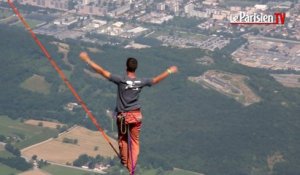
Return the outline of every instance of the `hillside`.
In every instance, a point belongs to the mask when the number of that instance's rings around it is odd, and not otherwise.
[[[64,70],[70,72],[70,80],[91,109],[98,118],[103,127],[113,134],[110,118],[106,117],[106,109],[113,109],[115,104],[115,96],[116,88],[107,81],[92,77],[83,71],[88,67],[78,59],[78,55],[81,50],[85,50],[89,47],[99,47],[100,52],[91,54],[92,58],[113,73],[122,74],[124,70],[124,63],[127,57],[131,56],[139,58],[139,67],[138,72],[139,76],[151,77],[166,69],[170,65],[179,65],[180,73],[171,77],[159,85],[149,88],[145,88],[141,98],[143,104],[144,120],[141,138],[141,147],[140,164],[149,167],[161,167],[165,169],[176,167],[210,175],[220,174],[229,175],[265,175],[269,173],[273,175],[295,175],[300,173],[300,149],[299,145],[300,123],[299,115],[300,111],[300,90],[295,88],[291,89],[283,86],[270,76],[270,71],[245,67],[232,62],[229,56],[221,51],[213,53],[208,53],[198,49],[152,48],[138,50],[124,49],[106,46],[93,46],[73,41],[68,41],[70,48],[68,55],[70,64],[74,65],[73,72],[63,61],[64,55],[59,53],[56,45],[51,44],[52,38],[42,37],[42,41],[46,44],[53,57]],[[68,91],[62,90],[62,82],[36,47],[27,33],[22,30],[0,26],[0,41],[1,77],[0,96],[0,115],[7,115],[13,118],[52,118],[64,123],[77,123],[93,128],[91,123],[80,109],[70,112],[64,110],[63,106],[75,100]],[[201,75],[208,70],[216,70],[243,75],[249,77],[247,84],[262,100],[246,107],[234,100],[211,89],[204,88],[188,80],[189,76],[193,77]],[[45,81],[51,84],[49,94],[36,92],[21,88],[21,84],[35,74],[45,77]],[[197,64],[197,59],[205,55],[214,58],[214,64],[208,65]],[[284,158],[274,161],[278,155]]]

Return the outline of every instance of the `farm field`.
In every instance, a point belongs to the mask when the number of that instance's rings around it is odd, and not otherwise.
[[[12,16],[7,16],[4,18],[0,19],[0,24],[9,24],[13,23],[18,22],[18,20],[16,16],[10,15]]]
[[[1,150],[0,153],[0,158],[8,158],[13,157],[15,156],[11,153],[5,150]]]
[[[106,142],[98,131],[92,131],[82,127],[77,126],[72,129],[68,132],[60,135],[58,138],[47,141],[38,145],[21,150],[22,155],[29,158],[34,155],[38,155],[38,158],[57,163],[62,164],[71,163],[75,160],[82,154],[87,154],[93,156],[100,155],[106,157],[111,157],[116,156],[114,152]],[[78,144],[64,143],[63,141],[64,138],[73,139],[78,139]],[[117,142],[111,139],[113,144],[117,147]],[[98,147],[96,151],[95,147]]]
[[[191,38],[199,40],[204,40],[208,38],[206,35],[198,34],[192,34],[185,32],[174,32],[175,34],[181,36],[179,37]],[[171,31],[157,31],[149,35],[149,37],[156,38],[160,36],[168,36],[170,32]]]
[[[5,146],[0,144],[0,154],[1,152],[1,151],[5,150],[4,147]]]
[[[46,81],[45,78],[45,77],[38,75],[34,74],[34,75],[25,80],[21,85],[21,87],[27,90],[29,90],[33,92],[41,93],[46,95],[50,93],[51,84]]]
[[[21,149],[31,145],[35,144],[53,137],[58,134],[58,131],[53,129],[39,127],[26,124],[23,123],[18,120],[13,120],[6,116],[0,116],[0,132],[2,135],[14,137],[18,137],[20,140],[19,142],[15,143],[15,146]]]
[[[33,169],[35,170],[31,170],[24,172],[23,172],[17,175],[52,175],[50,174],[49,173],[39,169]]]
[[[194,172],[180,169],[175,168],[173,171],[165,173],[167,174],[165,175],[205,175],[203,174]]]
[[[82,170],[74,169],[66,167],[59,166],[55,165],[48,165],[50,166],[43,167],[42,170],[47,172],[53,175],[86,175],[89,173],[87,172]],[[93,175],[95,174],[94,172]]]
[[[300,75],[292,74],[271,74],[272,77],[276,79],[275,80],[282,84],[283,86],[291,88],[300,88]]]
[[[18,170],[14,169],[0,163],[0,169],[1,175],[6,175],[15,174],[19,172]]]
[[[29,119],[31,120],[27,120],[23,123],[35,126],[37,126],[41,123],[42,123],[42,127],[56,129],[59,124],[60,127],[64,126],[64,124],[57,122],[52,122],[39,120],[35,120]]]
[[[203,174],[194,172],[181,169],[175,168],[173,169],[175,170],[169,171],[164,172],[164,175],[205,175]],[[146,175],[154,175],[158,174],[159,170],[155,169],[142,169],[141,172],[141,174]]]
[[[34,28],[43,23],[43,21],[33,19],[29,19],[27,18],[26,20],[28,24],[29,24],[31,28]],[[14,25],[17,25],[19,27],[23,27],[23,24],[20,22],[19,22]]]

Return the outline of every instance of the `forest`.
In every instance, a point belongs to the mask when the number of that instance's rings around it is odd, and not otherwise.
[[[73,40],[63,41],[70,45],[69,60],[76,68],[70,75],[70,81],[82,97],[101,124],[111,135],[117,131],[111,125],[111,118],[107,116],[106,109],[113,110],[115,106],[116,86],[107,81],[92,77],[84,72],[84,69],[90,69],[78,57],[80,51],[88,51],[87,47],[96,47],[101,51],[97,53],[88,52],[91,57],[105,68],[115,74],[123,74],[125,70],[125,61],[127,57],[136,57],[139,62],[138,75],[142,77],[153,77],[172,65],[178,65],[179,73],[172,76],[158,85],[150,88],[145,88],[141,94],[142,108],[144,117],[141,138],[141,145],[140,164],[147,167],[162,168],[166,170],[175,167],[203,173],[207,175],[223,174],[230,175],[264,175],[268,173],[272,175],[300,175],[300,121],[299,117],[300,109],[300,90],[284,87],[268,74],[277,72],[266,70],[246,67],[233,62],[229,53],[245,41],[241,39],[232,41],[228,47],[214,52],[210,52],[199,49],[182,49],[162,47],[155,47],[139,50],[124,49],[114,46],[100,46],[83,43]],[[14,119],[20,118],[24,119],[28,118],[54,120],[69,124],[79,124],[94,129],[93,125],[85,116],[84,111],[80,109],[72,112],[64,110],[65,104],[76,101],[68,90],[62,90],[63,82],[52,68],[25,30],[12,27],[0,26],[0,57],[1,61],[0,68],[1,77],[0,96],[0,115],[6,115]],[[204,88],[188,80],[188,76],[198,76],[208,70],[214,69],[249,76],[248,84],[253,91],[263,99],[260,103],[245,107],[235,101],[215,91]],[[47,82],[51,84],[50,94],[43,94],[26,90],[19,85],[34,74],[43,76]],[[62,60],[63,55],[57,52],[57,47],[49,43],[57,39],[45,36],[39,36],[55,60],[64,71],[70,72],[70,68]],[[197,64],[195,60],[206,55],[213,58],[215,63],[208,66]],[[271,166],[268,160],[278,154],[282,156],[284,160],[276,162]]]

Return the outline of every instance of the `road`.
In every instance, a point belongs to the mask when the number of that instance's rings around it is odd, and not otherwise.
[[[300,44],[300,41],[291,40],[285,39],[273,38],[269,37],[265,37],[259,36],[261,37],[252,37],[252,38],[260,40],[265,40],[272,41],[283,42],[295,44]]]

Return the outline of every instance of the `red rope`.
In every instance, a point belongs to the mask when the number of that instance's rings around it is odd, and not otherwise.
[[[8,3],[13,10],[14,12],[19,18],[25,27],[29,32],[36,43],[42,51],[46,57],[53,67],[57,72],[66,85],[74,96],[78,102],[82,107],[89,117],[98,130],[99,131],[100,131],[104,138],[112,148],[119,158],[120,158],[120,156],[118,152],[111,142],[109,138],[99,124],[96,119],[82,99],[75,90],[74,88],[65,75],[51,56],[44,46],[37,37],[33,31],[30,26],[23,17],[18,10],[11,0],[8,0]]]

